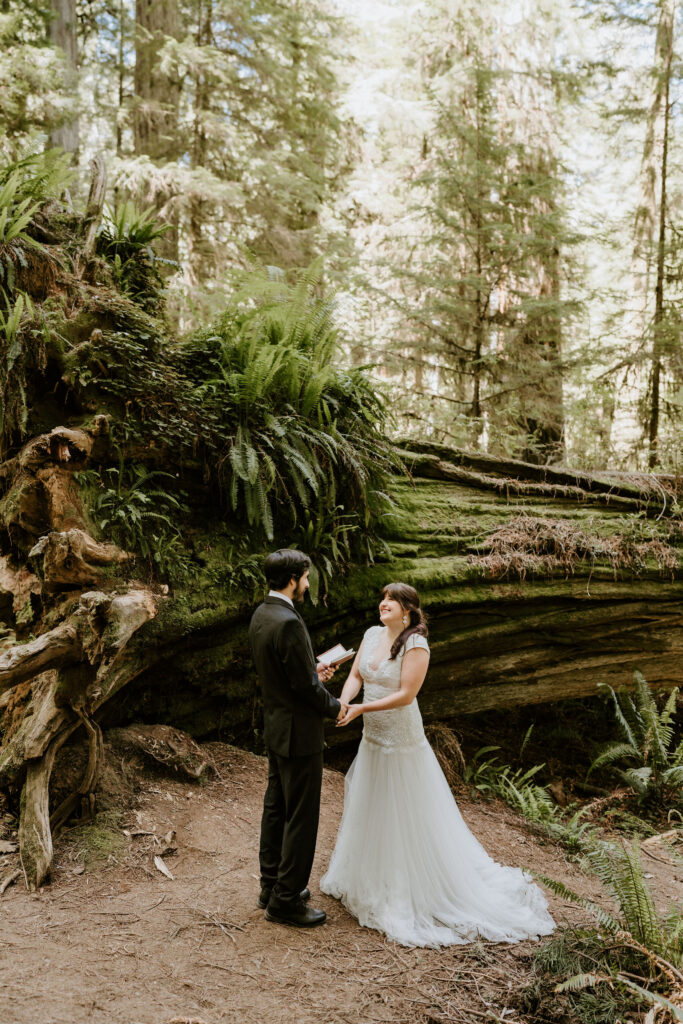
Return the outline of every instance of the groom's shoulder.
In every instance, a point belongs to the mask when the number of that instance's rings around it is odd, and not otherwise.
[[[259,604],[252,615],[252,622],[261,620],[280,621],[292,618],[296,620],[298,618],[293,608],[285,602],[277,599],[267,598]]]

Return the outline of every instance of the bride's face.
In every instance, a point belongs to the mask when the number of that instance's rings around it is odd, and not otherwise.
[[[401,604],[396,600],[386,595],[381,600],[379,606],[379,616],[382,623],[389,628],[403,628],[403,617],[405,611]]]

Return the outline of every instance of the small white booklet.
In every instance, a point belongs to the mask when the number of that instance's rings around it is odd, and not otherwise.
[[[337,667],[349,660],[355,655],[355,651],[352,649],[347,650],[342,644],[338,644],[328,650],[317,656],[317,661],[322,664],[332,667]]]

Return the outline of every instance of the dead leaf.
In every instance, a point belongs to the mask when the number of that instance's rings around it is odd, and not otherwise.
[[[0,840],[0,854],[9,854],[17,852],[17,845],[18,844],[3,840]]]
[[[169,870],[160,856],[156,855],[154,857],[154,863],[157,869],[168,878],[174,881],[174,877]]]
[[[178,850],[178,846],[176,840],[176,834],[175,830],[170,830],[164,837],[162,840],[155,837],[155,841],[160,845],[159,855],[162,857],[176,854]]]

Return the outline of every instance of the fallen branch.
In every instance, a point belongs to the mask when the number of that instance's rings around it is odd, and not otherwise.
[[[21,876],[21,870],[17,869],[6,876],[4,880],[0,884],[0,896],[2,896],[7,889]]]

